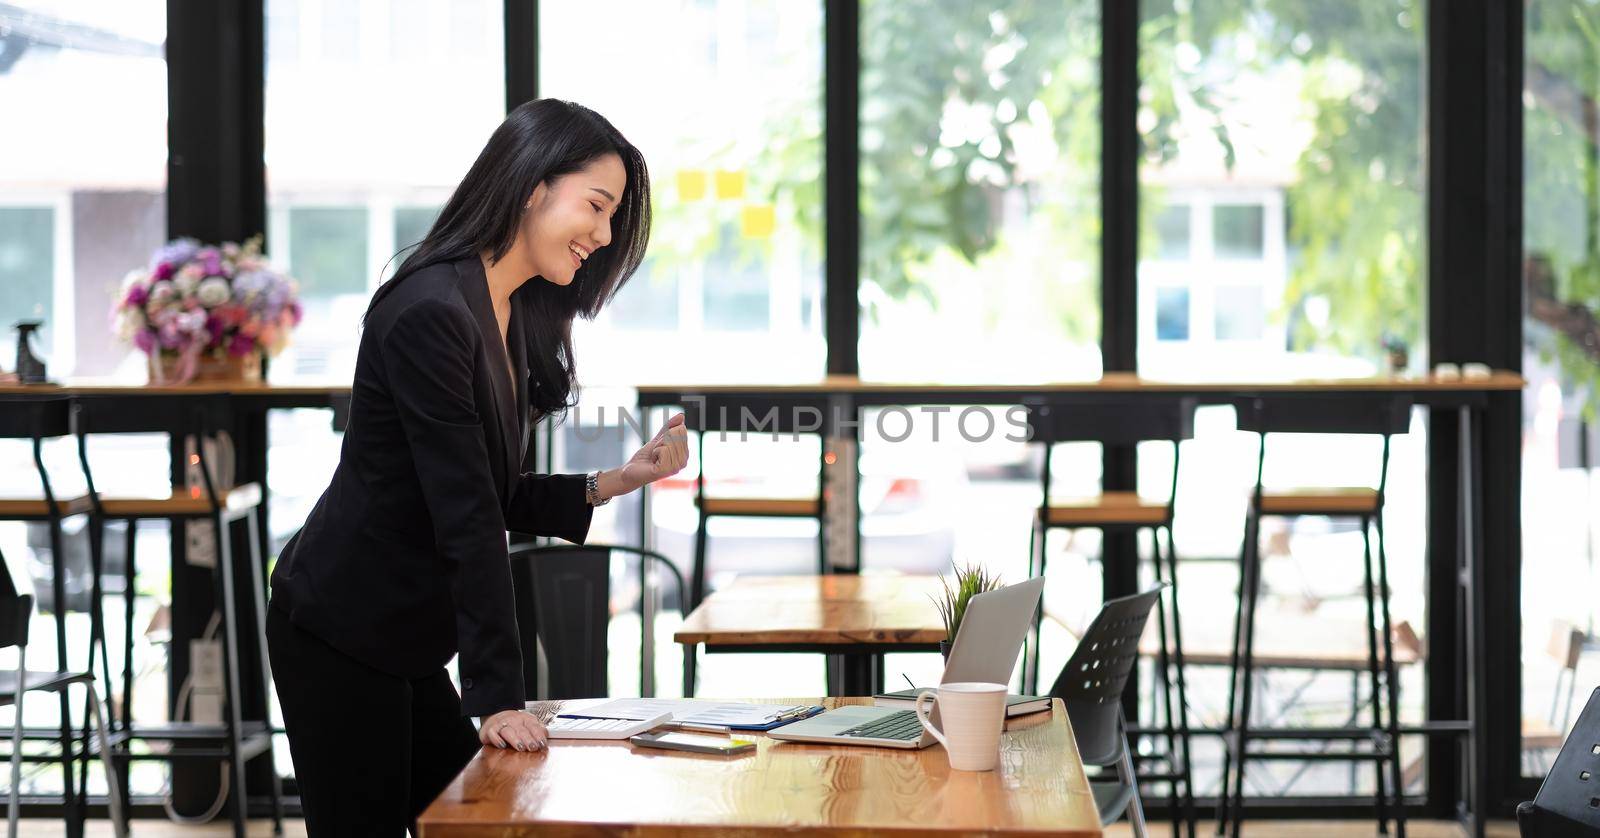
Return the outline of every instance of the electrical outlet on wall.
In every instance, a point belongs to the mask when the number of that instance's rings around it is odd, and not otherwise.
[[[223,672],[222,649],[220,641],[214,640],[195,639],[190,641],[190,720],[197,722],[221,723],[222,719],[223,689]]]

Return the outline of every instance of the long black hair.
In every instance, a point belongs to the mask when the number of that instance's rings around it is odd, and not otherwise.
[[[576,370],[570,331],[575,315],[591,320],[639,267],[647,247],[650,227],[650,189],[648,173],[642,154],[605,118],[580,104],[553,99],[539,99],[517,106],[496,130],[440,212],[426,236],[403,261],[393,277],[378,288],[369,304],[368,313],[399,283],[423,267],[489,253],[492,261],[499,261],[514,245],[528,198],[537,186],[581,170],[603,155],[618,154],[626,172],[626,185],[612,220],[612,241],[589,256],[567,287],[536,279],[526,282],[511,296],[528,338],[527,357],[536,385],[529,394],[530,406],[539,417],[561,413],[576,403]]]

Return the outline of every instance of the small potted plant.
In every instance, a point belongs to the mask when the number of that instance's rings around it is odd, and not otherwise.
[[[949,577],[940,577],[943,590],[942,599],[934,599],[946,630],[946,639],[939,643],[940,654],[947,659],[968,605],[973,596],[1000,588],[1002,583],[998,576],[991,576],[985,567],[969,565],[962,567],[954,567],[955,580],[953,587]]]

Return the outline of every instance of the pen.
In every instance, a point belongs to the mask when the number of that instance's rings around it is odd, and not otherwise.
[[[730,731],[730,727],[722,725],[682,722],[678,722],[674,724],[678,729],[687,730],[693,730],[711,732],[720,732],[725,733]]]

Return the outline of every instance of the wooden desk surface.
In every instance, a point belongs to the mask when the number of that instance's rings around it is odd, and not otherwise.
[[[819,381],[781,384],[645,384],[636,388],[640,395],[670,396],[681,393],[733,394],[892,393],[896,391],[958,395],[965,393],[1002,391],[1024,395],[1066,392],[1181,392],[1185,393],[1362,391],[1387,392],[1515,391],[1524,388],[1525,380],[1517,373],[1496,369],[1486,378],[1440,378],[1433,376],[1385,376],[1362,378],[1212,381],[1178,381],[1143,378],[1131,373],[1109,373],[1098,379],[1043,383],[1018,383],[962,384],[864,381],[854,376],[829,376]]]
[[[184,384],[163,384],[124,382],[90,379],[69,379],[64,382],[44,384],[0,383],[0,395],[56,396],[107,396],[114,395],[143,396],[164,395],[185,396],[225,394],[243,396],[327,396],[349,394],[350,383],[298,384],[277,384],[262,382],[196,382]]]
[[[727,587],[713,592],[688,616],[673,637],[677,643],[714,645],[933,644],[945,639],[945,631],[931,596],[940,590],[938,576],[896,575],[877,576],[829,575],[825,576],[739,576]]]
[[[625,742],[556,742],[547,752],[527,753],[484,748],[418,820],[423,838],[461,838],[548,835],[708,836],[713,835],[919,833],[1049,834],[1079,838],[1102,835],[1097,813],[1062,703],[1056,699],[1051,710],[1008,720],[999,768],[991,772],[953,772],[940,745],[918,751],[780,742],[751,733],[759,748],[754,754],[723,757],[633,747]],[[826,706],[869,703],[869,698],[821,699]],[[820,703],[809,699],[784,699],[784,703]]]

